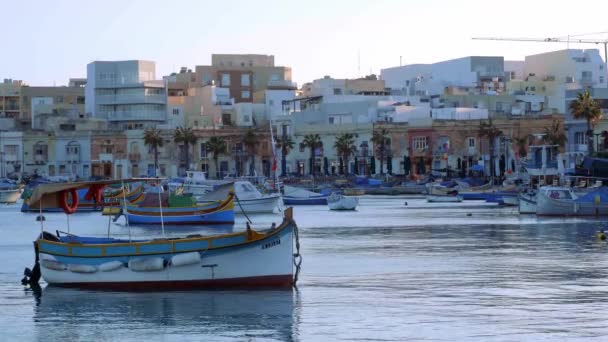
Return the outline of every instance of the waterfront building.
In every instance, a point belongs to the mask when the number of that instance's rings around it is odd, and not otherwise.
[[[15,175],[21,173],[23,169],[24,158],[23,141],[23,133],[16,131],[0,131],[0,177],[6,177],[10,175]]]
[[[22,105],[19,119],[23,126],[29,126],[33,129],[45,129],[45,124],[49,118],[65,118],[67,121],[85,118],[85,105],[84,88],[81,86],[65,87],[67,86],[51,87],[22,86]]]
[[[127,138],[125,134],[121,132],[110,132],[96,131],[91,134],[90,146],[91,154],[91,175],[96,177],[116,179],[125,178],[136,175],[129,175],[129,156],[127,152]]]
[[[0,83],[0,130],[11,130],[16,128],[16,124],[20,114],[21,108],[21,89],[24,84],[23,81],[8,79],[4,79],[2,83]]]
[[[110,124],[110,128],[125,129],[139,129],[150,126],[166,123],[167,119],[167,94],[165,81],[156,79],[154,62],[138,60],[130,60],[128,61],[95,61],[87,65],[86,100],[86,112],[95,117],[107,119]]]

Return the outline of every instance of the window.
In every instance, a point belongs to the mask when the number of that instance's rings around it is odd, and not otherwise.
[[[269,106],[273,106],[274,104],[274,100],[270,99],[269,102]]]
[[[501,102],[496,102],[496,112],[503,112],[503,103]]]
[[[586,133],[584,132],[576,132],[574,137],[575,143],[580,145],[584,145],[587,143],[586,140]]]
[[[16,145],[5,145],[4,148],[6,154],[9,155],[17,155],[18,146]]]
[[[424,136],[422,137],[415,137],[413,140],[413,146],[414,150],[418,151],[422,151],[428,149],[428,137]]]
[[[244,86],[250,86],[250,75],[248,74],[241,74],[241,85]]]
[[[279,81],[280,79],[280,75],[275,73],[276,74],[272,74],[271,77],[271,81]]]
[[[243,118],[243,122],[248,123],[250,122],[250,116],[248,115],[244,115]]]
[[[172,110],[172,114],[175,115],[179,115],[180,113],[179,108],[173,108]]]
[[[83,96],[78,96],[77,99],[77,104],[85,104],[85,97]]]
[[[599,83],[604,83],[604,76],[599,76]]]
[[[222,73],[224,74],[221,74],[221,85],[222,87],[226,87],[230,86],[230,74],[226,73]]]
[[[333,117],[329,117],[329,124],[335,124],[335,118]]]
[[[305,151],[305,147],[303,143],[302,142],[299,146],[299,148],[300,152],[304,152]]]
[[[209,74],[205,73],[202,77],[202,81],[203,85],[210,85],[211,83],[211,79]]]
[[[245,99],[249,99],[250,97],[250,92],[248,91],[242,91],[241,93],[241,97]]]
[[[582,71],[581,76],[583,80],[590,80],[592,77],[592,72],[588,71]]]
[[[473,137],[468,137],[467,140],[467,146],[470,148],[475,148],[476,144],[476,139]]]
[[[207,157],[207,144],[205,143],[201,143],[200,146],[200,158],[202,159],[206,159]]]
[[[334,95],[342,95],[342,89],[338,88],[334,88],[333,91]]]
[[[56,98],[56,102],[59,103],[63,103],[64,99],[63,96],[57,96]]]

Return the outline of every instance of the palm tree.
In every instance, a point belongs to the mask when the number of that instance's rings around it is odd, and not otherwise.
[[[502,135],[502,131],[495,126],[491,118],[489,118],[487,122],[482,120],[479,126],[478,133],[479,137],[484,138],[484,137],[488,139],[490,150],[490,176],[493,177],[495,173],[494,158],[495,140]]]
[[[144,132],[144,144],[152,148],[154,155],[154,177],[159,176],[157,175],[158,165],[158,148],[163,146],[163,140],[160,129],[154,128],[147,128]]]
[[[174,142],[179,144],[180,143],[184,143],[185,160],[186,170],[190,169],[189,150],[190,145],[195,145],[198,139],[191,128],[177,127],[174,132]]]
[[[306,134],[302,142],[301,146],[305,148],[309,148],[310,152],[310,158],[309,162],[310,170],[310,174],[314,176],[314,170],[315,150],[324,146],[322,142],[319,134]]]
[[[520,137],[517,137],[513,138],[513,140],[517,146],[518,154],[520,158],[525,158],[527,155],[527,148],[530,138],[530,136],[524,136]]]
[[[551,126],[545,128],[545,134],[542,140],[547,144],[553,145],[557,145],[560,147],[564,147],[567,141],[567,137],[563,130],[559,121],[553,120]]]
[[[387,147],[390,143],[389,136],[389,132],[387,128],[382,128],[379,130],[374,130],[371,140],[373,142],[376,152],[379,156],[380,162],[380,174],[383,174],[383,168],[384,160],[387,155]]]
[[[227,143],[223,137],[213,136],[206,142],[206,147],[207,151],[213,153],[213,158],[216,170],[216,178],[219,179],[219,164],[218,159],[221,154],[226,154],[227,150]]]
[[[247,150],[247,153],[251,156],[251,161],[249,167],[249,175],[253,177],[255,170],[255,150],[258,143],[258,138],[254,130],[251,128],[247,130],[247,131],[243,137],[243,144]]]
[[[598,102],[592,98],[588,90],[586,90],[582,93],[579,93],[576,99],[570,103],[569,107],[575,119],[585,119],[587,124],[588,150],[590,155],[593,151],[593,130],[598,121],[602,119],[603,114],[600,106]]]
[[[276,147],[281,149],[281,176],[286,176],[286,157],[293,148],[294,146],[294,142],[290,136],[284,136],[278,137],[276,140]]]
[[[348,174],[348,167],[344,168],[345,164],[347,166],[350,155],[354,154],[356,150],[355,143],[355,138],[354,134],[350,133],[344,133],[337,136],[334,144],[337,154],[340,158],[340,174]]]

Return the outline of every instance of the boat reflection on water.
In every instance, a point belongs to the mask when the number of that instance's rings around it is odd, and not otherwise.
[[[121,340],[125,335],[136,336],[138,340],[157,339],[169,333],[178,340],[217,340],[221,338],[238,339],[258,339],[287,341],[297,339],[296,334],[300,301],[297,290],[212,291],[131,293],[127,292],[102,292],[86,291],[48,286],[42,289],[34,314],[37,330],[37,340],[60,341],[83,340]],[[133,330],[141,331],[141,334],[133,334]]]

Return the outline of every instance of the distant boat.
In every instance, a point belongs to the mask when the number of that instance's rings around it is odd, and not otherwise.
[[[235,198],[235,212],[238,213],[244,212],[245,214],[252,213],[272,213],[282,207],[282,197],[280,193],[262,194],[250,181],[237,181],[233,183],[229,182],[221,185],[217,185],[215,190],[202,196],[197,196],[197,203],[205,203],[211,200],[220,200],[226,197],[230,191],[234,191],[236,195]]]
[[[540,216],[575,216],[577,212],[578,207],[574,201],[576,197],[571,188],[565,187],[546,186],[539,188],[537,196],[537,201],[536,214]]]
[[[286,205],[327,205],[327,197],[330,195],[325,195],[306,190],[288,186],[285,186],[283,200]]]
[[[430,203],[441,203],[458,202],[462,202],[463,200],[462,196],[458,195],[454,196],[446,195],[427,195],[426,200]]]
[[[291,287],[297,280],[300,265],[297,227],[290,207],[279,226],[272,225],[268,230],[256,231],[247,226],[242,232],[211,236],[192,235],[181,238],[168,238],[135,240],[104,237],[83,237],[70,234],[50,233],[43,230],[35,244],[35,266],[25,270],[26,278],[21,282],[36,286],[41,276],[48,284],[55,286],[115,290],[167,290],[208,288],[257,287]],[[54,187],[42,187],[32,195],[32,204],[54,201],[60,192],[70,192],[88,186],[103,186],[111,183],[97,182],[80,182]]]
[[[10,180],[0,180],[0,203],[5,204],[11,204],[16,203],[19,198],[20,198],[23,191],[22,187],[21,187],[14,182]]]
[[[537,193],[534,189],[529,189],[529,190],[522,192],[518,195],[518,199],[519,213],[522,214],[536,214],[537,206]]]
[[[355,210],[359,202],[358,197],[351,197],[336,193],[332,193],[327,199],[328,206],[330,210]]]
[[[426,200],[430,203],[441,203],[458,202],[462,202],[463,200],[462,196],[459,195],[458,191],[454,190],[450,191],[452,192],[447,193],[444,195],[427,195]]]

